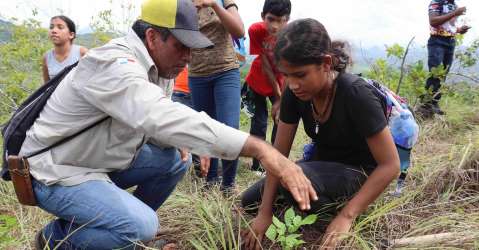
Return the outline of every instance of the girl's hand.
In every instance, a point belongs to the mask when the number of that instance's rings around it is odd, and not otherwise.
[[[253,219],[250,225],[251,229],[245,229],[241,232],[243,245],[244,249],[251,250],[258,250],[262,249],[261,243],[268,228],[272,223],[272,215],[262,215],[260,212],[257,217]]]
[[[327,229],[326,232],[323,236],[321,247],[321,249],[336,249],[337,244],[340,243],[342,236],[343,236],[348,233],[351,227],[354,220],[345,216],[340,213],[335,218],[330,224]]]

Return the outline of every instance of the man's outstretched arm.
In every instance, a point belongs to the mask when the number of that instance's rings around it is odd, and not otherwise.
[[[310,181],[304,174],[301,168],[284,156],[270,145],[263,141],[252,136],[249,136],[244,145],[240,154],[242,156],[246,156],[253,157],[259,160],[268,173],[278,178],[283,186],[293,195],[294,199],[298,202],[299,206],[302,210],[307,210],[310,206],[310,200],[317,200],[317,195]]]

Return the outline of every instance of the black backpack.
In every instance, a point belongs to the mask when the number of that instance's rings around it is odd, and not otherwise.
[[[59,84],[72,69],[77,66],[78,62],[65,68],[61,72],[38,89],[25,100],[13,114],[2,130],[2,135],[4,140],[3,144],[2,167],[0,172],[0,176],[5,180],[11,180],[8,170],[7,163],[7,157],[10,155],[18,155],[26,136],[26,133],[34,123],[39,116],[40,112],[42,111],[48,100]],[[65,138],[49,147],[29,155],[27,158],[47,151],[56,146],[70,139],[79,134],[79,132],[67,138]],[[84,131],[83,129],[80,133]]]

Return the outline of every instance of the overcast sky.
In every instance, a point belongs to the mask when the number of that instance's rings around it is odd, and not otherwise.
[[[325,25],[332,38],[341,38],[349,40],[354,43],[368,46],[390,44],[397,42],[405,45],[414,35],[418,44],[425,45],[428,37],[429,29],[427,8],[430,0],[336,0],[332,1],[316,0],[292,0],[292,19],[309,17],[317,19]],[[0,17],[6,18],[15,17],[20,19],[32,16],[32,9],[36,8],[38,12],[37,19],[41,20],[44,26],[48,27],[49,17],[62,13],[72,18],[77,24],[79,31],[87,30],[92,17],[97,15],[99,11],[113,8],[115,19],[120,21],[128,15],[121,11],[121,4],[133,2],[135,9],[130,13],[135,19],[139,14],[139,8],[141,0],[12,0],[0,0]],[[464,21],[473,27],[466,36],[466,43],[479,37],[479,0],[455,0],[461,6],[467,6],[468,10]],[[246,27],[259,20],[264,0],[237,0],[244,23]]]

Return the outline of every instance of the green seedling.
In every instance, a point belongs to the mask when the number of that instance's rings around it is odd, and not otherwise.
[[[267,238],[276,243],[279,243],[284,250],[289,250],[298,248],[298,247],[306,242],[300,239],[302,235],[297,232],[300,227],[304,225],[309,225],[314,223],[317,219],[317,215],[313,214],[306,217],[304,219],[300,216],[295,214],[294,210],[291,206],[286,212],[284,216],[284,223],[280,221],[277,217],[273,216],[273,223],[268,229],[265,234]]]

